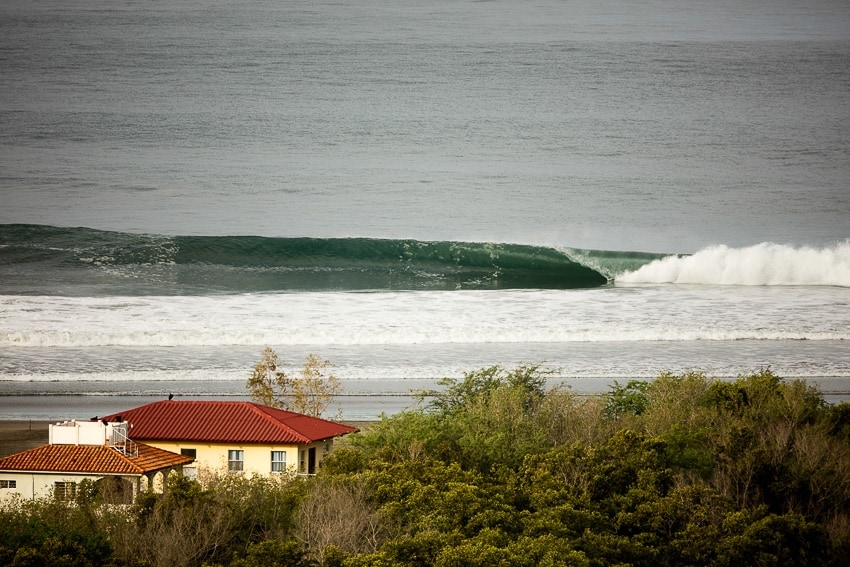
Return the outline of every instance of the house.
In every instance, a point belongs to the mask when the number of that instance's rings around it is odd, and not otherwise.
[[[27,499],[52,496],[64,500],[74,500],[80,481],[91,480],[112,503],[130,503],[139,492],[162,482],[167,474],[191,464],[192,458],[129,440],[127,422],[91,421],[69,421],[49,425],[49,444],[5,457],[0,460],[0,500],[19,495]]]
[[[324,457],[331,452],[335,438],[357,431],[354,427],[293,412],[244,401],[189,401],[169,399],[152,403],[107,417],[106,420],[122,420],[130,424],[129,436],[134,441],[190,457],[194,460],[193,466],[184,467],[184,474],[193,478],[199,465],[214,470],[255,474],[314,474]]]

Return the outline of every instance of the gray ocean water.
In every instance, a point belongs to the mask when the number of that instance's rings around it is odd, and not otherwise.
[[[693,261],[638,274],[616,274],[605,288],[572,291],[212,293],[191,297],[62,294],[69,273],[35,263],[3,266],[16,283],[0,297],[0,418],[66,418],[111,413],[175,391],[182,396],[237,396],[264,344],[273,346],[295,368],[310,351],[332,360],[350,395],[342,402],[345,417],[360,419],[407,406],[407,390],[492,364],[544,363],[559,370],[558,380],[586,392],[603,391],[613,379],[649,378],[664,370],[700,369],[727,378],[769,365],[781,376],[811,380],[839,400],[850,391],[850,264],[850,3],[835,1],[758,0],[695,2],[426,1],[258,2],[248,0],[148,2],[6,0],[0,4],[0,224],[22,223],[163,235],[226,235],[348,237],[521,243],[559,248],[692,254]]]

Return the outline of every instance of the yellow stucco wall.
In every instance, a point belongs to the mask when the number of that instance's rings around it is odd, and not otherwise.
[[[303,474],[308,473],[308,467],[309,449],[315,449],[315,470],[319,467],[324,456],[332,450],[332,440],[305,445],[265,445],[243,444],[211,444],[180,442],[155,441],[145,440],[146,444],[179,454],[185,449],[195,449],[195,462],[189,467],[184,468],[205,468],[220,472],[228,472],[228,451],[233,450],[243,450],[243,473],[247,475],[267,475],[272,474],[271,451],[285,451],[287,472],[291,474]]]

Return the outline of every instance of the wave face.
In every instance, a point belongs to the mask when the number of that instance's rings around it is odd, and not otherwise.
[[[766,286],[781,285],[813,285],[850,287],[850,240],[832,247],[819,249],[766,243],[744,248],[730,248],[726,246],[711,246],[688,256],[670,256],[655,260],[634,270],[617,276],[618,283],[659,283]]]
[[[350,238],[270,238],[251,236],[165,236],[132,234],[89,229],[10,224],[0,226],[0,291],[9,294],[86,295],[168,295],[278,291],[518,289],[564,289],[597,287],[609,284],[612,266],[641,264],[659,256],[651,255],[605,252],[559,250],[555,248],[509,244]]]

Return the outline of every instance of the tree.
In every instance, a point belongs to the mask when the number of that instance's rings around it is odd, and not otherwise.
[[[301,371],[301,376],[293,382],[293,397],[291,407],[295,411],[316,417],[320,417],[333,399],[341,390],[340,380],[332,374],[326,374],[326,370],[332,366],[328,360],[323,360],[310,353]]]
[[[246,388],[250,391],[251,399],[266,406],[282,408],[286,406],[286,398],[291,395],[292,385],[292,380],[283,370],[278,370],[279,358],[276,352],[271,347],[265,347],[262,353],[262,358],[254,367],[253,371],[246,384]]]
[[[628,381],[626,385],[621,385],[615,380],[607,399],[605,410],[605,418],[615,420],[620,419],[626,416],[639,416],[644,412],[647,406],[647,398],[646,393],[651,383],[645,381],[633,380]]]
[[[123,510],[116,508],[102,509],[89,502],[74,503],[56,500],[50,497],[32,500],[15,497],[0,502],[0,564],[19,567],[49,565],[75,567],[113,564],[113,543],[97,523],[101,520],[114,521],[119,524],[127,521],[128,517]]]
[[[403,453],[414,446],[411,442],[418,441],[422,450],[432,456],[448,462],[455,461],[466,467],[487,471],[494,465],[518,467],[526,454],[543,450],[553,433],[557,434],[558,421],[552,411],[552,405],[547,403],[546,380],[554,371],[541,369],[540,365],[523,365],[511,370],[496,366],[464,374],[463,380],[446,378],[437,383],[445,389],[418,392],[419,401],[431,399],[412,425],[417,429],[406,436],[404,444],[395,446]]]
[[[177,567],[192,567],[222,559],[229,554],[228,542],[232,539],[236,519],[229,505],[213,490],[203,488],[199,483],[179,474],[171,474],[165,479],[164,493],[146,492],[140,494],[134,507],[135,521],[123,523],[114,530],[112,536],[117,558],[125,564]]]
[[[252,400],[265,405],[318,417],[322,415],[333,398],[341,392],[341,384],[337,377],[325,372],[332,366],[329,361],[323,360],[312,354],[308,355],[299,377],[292,377],[281,369],[278,355],[271,347],[264,347],[261,359],[254,367],[253,371],[246,384]]]
[[[250,543],[243,557],[239,557],[230,562],[229,567],[314,567],[319,565],[308,557],[296,540],[267,540],[257,543]]]
[[[540,365],[523,365],[509,372],[500,366],[495,366],[465,373],[462,381],[450,378],[444,378],[437,383],[446,389],[440,391],[434,390],[418,392],[418,396],[421,402],[428,397],[432,397],[427,409],[443,415],[448,415],[466,410],[472,403],[482,399],[486,402],[492,392],[503,387],[511,387],[524,394],[523,410],[530,410],[545,394],[546,377],[554,372],[541,369]]]
[[[357,480],[347,481],[325,477],[318,477],[311,485],[306,496],[299,503],[296,517],[297,525],[295,536],[318,562],[324,564],[326,553],[330,548],[350,554],[374,553],[387,538],[388,527],[369,498],[368,490],[365,483]]]

